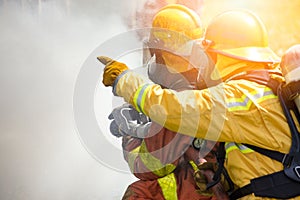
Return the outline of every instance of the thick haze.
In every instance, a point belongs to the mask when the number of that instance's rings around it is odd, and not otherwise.
[[[0,131],[0,200],[119,200],[127,187],[135,178],[129,173],[120,148],[120,140],[109,136],[107,118],[112,105],[116,105],[119,101],[112,101],[111,89],[101,86],[100,79],[94,95],[95,99],[95,113],[102,135],[96,135],[103,140],[95,140],[93,148],[83,142],[84,137],[92,141],[94,140],[83,132],[78,133],[78,127],[74,118],[73,99],[79,77],[82,73],[82,67],[91,62],[91,69],[100,69],[95,72],[101,74],[103,67],[94,60],[96,56],[95,51],[106,41],[132,28],[138,28],[144,24],[149,25],[149,17],[159,8],[157,3],[176,2],[168,0],[147,0],[148,9],[144,9],[144,0],[0,0]],[[300,41],[298,32],[300,27],[299,16],[299,1],[290,0],[283,4],[281,0],[251,1],[233,0],[229,2],[221,0],[207,0],[204,4],[203,20],[205,25],[212,16],[226,9],[239,7],[248,8],[260,14],[269,29],[270,45],[280,55],[287,47]],[[120,47],[131,43],[126,34],[126,40],[120,42]],[[205,1],[199,0],[199,6]],[[138,21],[135,16],[139,12]],[[190,3],[195,1],[185,1]]]
[[[1,113],[0,118],[1,133],[0,138],[0,200],[100,200],[120,199],[127,186],[136,179],[129,173],[117,171],[98,162],[86,149],[82,144],[74,122],[72,102],[74,87],[82,65],[94,49],[107,39],[128,29],[124,22],[123,18],[136,7],[134,1],[75,0],[61,0],[11,1],[0,0],[0,89],[1,93],[0,104]],[[115,159],[123,159],[121,152]],[[108,150],[102,149],[105,154],[109,155]],[[127,13],[121,13],[123,9]]]

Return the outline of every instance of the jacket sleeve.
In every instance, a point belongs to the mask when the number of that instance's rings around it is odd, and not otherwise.
[[[291,141],[290,133],[277,96],[274,95],[270,89],[265,86],[248,81],[233,81],[229,83],[222,83],[209,89],[199,90],[187,90],[178,92],[168,89],[163,89],[158,85],[148,81],[140,75],[133,72],[128,72],[117,81],[114,90],[118,96],[122,96],[125,100],[133,105],[137,110],[142,112],[148,116],[154,121],[170,130],[194,137],[203,138],[214,141],[227,142],[246,143],[271,149],[282,149],[283,152],[288,152]]]
[[[115,94],[122,96],[125,100],[133,105],[137,110],[146,114],[154,121],[170,130],[194,137],[198,137],[216,141],[216,138],[223,141],[232,141],[231,135],[220,135],[221,124],[223,129],[228,133],[232,131],[228,123],[224,123],[228,119],[226,116],[227,112],[223,94],[215,87],[209,90],[186,90],[178,92],[170,89],[162,89],[160,85],[150,82],[145,78],[140,75],[133,72],[128,72],[119,79],[114,88]],[[211,134],[205,134],[209,132]]]
[[[151,125],[149,132],[146,138],[142,140],[137,150],[131,146],[132,142],[131,140],[131,144],[123,140],[123,148],[125,157],[131,170],[136,177],[143,180],[151,180],[166,176],[174,171],[174,170],[183,158],[183,155],[192,142],[192,138],[181,134],[177,134],[162,127],[158,124],[153,122]]]

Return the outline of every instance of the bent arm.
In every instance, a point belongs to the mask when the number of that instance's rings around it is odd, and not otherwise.
[[[127,162],[132,172],[138,178],[144,180],[151,180],[166,176],[174,171],[174,170],[181,161],[186,150],[189,148],[192,141],[192,138],[181,134],[177,134],[162,127],[156,123],[152,123],[147,137],[142,140],[139,146],[132,146],[132,141],[124,140],[123,138],[123,151]]]
[[[137,110],[142,112],[148,116],[154,121],[170,130],[186,135],[199,138],[203,138],[208,140],[241,143],[245,143],[271,149],[282,149],[283,152],[288,152],[291,141],[290,133],[277,96],[273,94],[269,87],[248,81],[233,81],[229,83],[223,83],[208,89],[200,90],[187,90],[178,92],[168,89],[162,89],[159,85],[151,83],[140,75],[129,71],[117,81],[114,88],[115,94],[122,96],[125,100],[133,105]]]
[[[226,134],[220,135],[220,131],[231,132],[229,124],[225,121],[227,120],[226,113],[227,112],[223,93],[219,92],[217,88],[206,90],[187,90],[179,92],[169,89],[162,89],[160,85],[154,84],[150,82],[145,78],[133,72],[128,72],[119,79],[115,85],[114,91],[118,96],[122,96],[125,100],[133,105],[137,110],[146,114],[154,121],[170,130],[181,133],[185,135],[213,140],[232,141],[231,136]]]

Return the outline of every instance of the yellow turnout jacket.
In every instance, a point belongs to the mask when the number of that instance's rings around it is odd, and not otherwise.
[[[279,171],[283,169],[283,165],[280,163],[252,150],[240,143],[249,144],[268,149],[288,153],[291,145],[291,136],[290,131],[277,96],[273,94],[272,90],[264,85],[246,80],[232,80],[204,90],[189,90],[178,92],[168,89],[163,89],[158,85],[151,82],[144,77],[131,71],[128,71],[119,77],[114,86],[114,94],[124,97],[125,101],[131,103],[140,111],[149,116],[152,120],[173,131],[194,137],[203,138],[217,141],[226,142],[226,151],[227,153],[226,166],[233,181],[237,186],[241,187],[248,184],[252,178],[257,177]],[[260,199],[259,197],[247,196],[242,199]]]

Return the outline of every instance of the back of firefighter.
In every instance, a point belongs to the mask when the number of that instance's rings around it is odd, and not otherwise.
[[[127,189],[123,197],[124,200],[147,199],[153,199],[157,200],[164,199],[176,200],[183,199],[195,200],[204,199],[226,199],[227,195],[219,185],[217,196],[213,197],[212,191],[206,191],[206,177],[213,177],[213,171],[209,170],[202,170],[200,175],[202,190],[197,186],[194,177],[195,172],[199,173],[197,166],[201,158],[205,157],[207,162],[217,162],[213,153],[203,149],[201,156],[199,149],[195,149],[192,145],[193,137],[183,135],[171,131],[154,122],[152,122],[143,139],[126,136],[123,137],[122,142],[124,157],[128,164],[132,172],[139,180],[131,184]],[[198,69],[190,67],[188,62],[186,61],[187,57],[170,53],[175,51],[189,40],[199,39],[203,32],[200,19],[195,12],[183,6],[172,4],[162,8],[154,17],[152,25],[153,27],[149,41],[151,50],[152,57],[147,66],[149,78],[156,83],[168,88],[179,91],[191,89],[195,89],[198,75]],[[204,148],[211,150],[216,142],[206,141]],[[158,45],[154,47],[152,43],[157,43]],[[183,33],[185,39],[181,40]]]
[[[197,137],[226,142],[226,167],[233,182],[240,188],[249,184],[251,179],[283,170],[282,163],[256,152],[243,144],[248,144],[288,154],[291,144],[291,136],[288,125],[277,96],[270,87],[252,80],[255,78],[266,79],[271,78],[283,82],[283,78],[278,69],[280,58],[268,47],[268,36],[265,27],[258,17],[252,13],[244,11],[228,11],[217,16],[209,23],[204,36],[203,47],[214,61],[215,65],[209,78],[214,79],[220,79],[224,82],[208,89],[177,92],[162,88],[158,85],[148,82],[138,74],[134,73],[124,67],[116,82],[107,70],[120,69],[114,64],[107,65],[103,75],[103,83],[107,86],[113,86],[114,94],[124,97],[125,100],[133,105],[140,111],[151,117],[152,120],[172,130],[188,135],[195,132]],[[268,197],[257,197],[252,193],[240,198],[244,199],[268,199]],[[272,184],[265,184],[264,187],[272,187]]]

